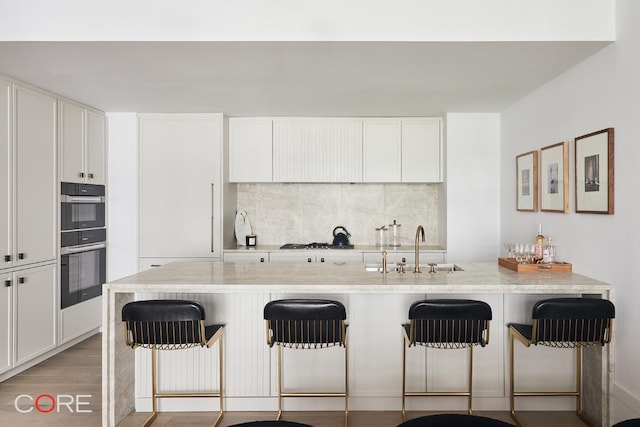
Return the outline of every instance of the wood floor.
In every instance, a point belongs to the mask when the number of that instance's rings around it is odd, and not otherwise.
[[[98,334],[36,366],[0,384],[0,426],[60,427],[101,426],[101,336]],[[28,413],[20,413],[15,406],[16,398],[21,395],[29,395],[35,398],[42,394],[75,396],[84,395],[80,409],[91,413],[75,413],[75,404],[70,405],[74,412],[70,412],[68,406],[59,406],[49,413],[41,413],[35,410]],[[521,418],[526,427],[580,427],[584,426],[574,414],[569,412],[522,412]],[[395,427],[402,421],[400,411],[352,411],[349,415],[349,427]],[[215,419],[216,414],[204,413],[161,413],[153,424],[154,427],[168,427],[187,426],[191,427],[210,426]],[[339,427],[343,425],[343,412],[287,412],[282,419],[310,424],[316,427]],[[220,427],[225,427],[245,421],[274,419],[276,413],[268,412],[226,412]],[[122,421],[121,427],[136,427],[141,425],[148,415],[147,413],[134,413]],[[508,412],[478,412],[476,414],[511,422]],[[24,397],[19,400],[18,408],[28,410],[34,404]],[[39,400],[39,407],[45,411],[49,408],[47,397]],[[424,414],[408,413],[410,418]]]

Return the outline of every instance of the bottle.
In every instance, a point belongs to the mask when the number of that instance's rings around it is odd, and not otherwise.
[[[544,246],[543,253],[543,257],[542,262],[545,263],[551,263],[555,262],[555,247],[552,242],[552,237],[548,235],[546,245]]]
[[[543,253],[545,244],[546,244],[544,235],[542,233],[541,228],[541,224],[539,224],[538,227],[538,233],[535,238],[534,245],[535,243],[534,260],[536,263],[541,261],[543,258]]]

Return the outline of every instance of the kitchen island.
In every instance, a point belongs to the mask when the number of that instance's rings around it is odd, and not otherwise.
[[[529,322],[531,303],[550,295],[580,296],[613,299],[612,285],[573,273],[517,273],[493,263],[459,263],[463,271],[414,274],[408,268],[406,273],[366,271],[364,263],[255,264],[207,262],[178,262],[149,270],[106,284],[103,295],[103,426],[114,426],[134,409],[145,410],[146,362],[142,360],[135,361],[134,352],[124,344],[120,315],[121,307],[133,299],[168,298],[194,299],[205,304],[209,320],[227,324],[225,339],[225,390],[227,397],[227,410],[270,410],[276,407],[271,353],[264,340],[263,305],[271,299],[303,296],[339,299],[347,306],[349,327],[351,409],[400,409],[401,341],[401,323],[405,321],[410,303],[418,299],[448,296],[463,298],[474,297],[489,302],[494,314],[489,345],[477,352],[477,386],[475,408],[501,410],[508,408],[506,366],[506,322]],[[602,348],[592,348],[585,352],[585,410],[593,418],[607,427],[610,418],[609,388],[612,378],[613,345]],[[444,381],[453,382],[453,388],[464,386],[464,356],[452,356],[453,350],[444,356],[416,350],[410,365],[430,378],[424,385],[429,388],[439,381],[438,374],[446,373]],[[160,378],[175,376],[165,381],[171,386],[180,388],[185,380],[179,362],[173,362],[173,372],[160,372]],[[571,378],[573,354],[561,355],[561,362],[546,369]],[[304,371],[310,364],[322,363],[315,354],[300,356],[301,362],[293,361],[290,369]],[[198,410],[178,402],[176,406],[160,406],[160,410]],[[331,387],[331,375],[324,375],[319,384]],[[424,408],[429,399],[416,399],[415,408]],[[301,399],[308,404],[324,405],[313,400]],[[530,369],[516,369],[524,375]],[[208,356],[202,356],[202,362],[207,364]]]

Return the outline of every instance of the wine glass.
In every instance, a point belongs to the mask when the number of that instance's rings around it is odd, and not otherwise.
[[[513,258],[514,254],[514,243],[510,242],[506,242],[505,241],[504,246],[508,253],[508,257],[511,258]]]

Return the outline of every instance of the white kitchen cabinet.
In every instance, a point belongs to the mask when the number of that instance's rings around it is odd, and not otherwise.
[[[12,367],[12,350],[13,346],[12,339],[12,318],[13,314],[12,305],[12,282],[13,276],[11,272],[4,272],[0,274],[0,374],[8,370]]]
[[[264,252],[249,251],[245,252],[224,252],[224,262],[250,263],[262,263],[269,262],[269,252]]]
[[[223,119],[221,114],[140,114],[139,119],[139,131],[140,257],[170,258],[175,257],[221,257],[222,238],[221,215],[221,175]]]
[[[381,248],[379,252],[365,252],[363,256],[364,263],[368,264],[377,263],[382,263],[382,251],[387,250],[387,261],[390,266],[400,262],[408,264],[413,264],[415,261],[415,251],[399,251],[387,248]],[[420,264],[422,265],[426,263],[442,263],[446,262],[446,252],[426,252],[420,251]]]
[[[229,118],[229,182],[272,182],[272,119],[264,118]]]
[[[9,137],[3,130],[2,143],[4,170],[0,181],[3,210],[1,217],[3,230],[1,234],[10,236],[3,243],[3,255],[2,269],[55,260],[57,248],[57,209],[56,142],[56,99],[39,90],[15,85],[13,92],[12,130]],[[7,150],[11,155],[6,157]]]
[[[13,205],[12,200],[12,149],[12,101],[13,85],[9,82],[0,80],[0,246],[0,269],[11,266],[13,249],[12,244],[12,214],[11,210]],[[0,359],[0,372],[1,370],[2,359]]]
[[[363,122],[363,182],[401,182],[402,173],[401,150],[401,121],[398,119],[365,119]]]
[[[273,263],[275,262],[294,263],[316,263],[316,256],[315,252],[307,252],[305,251],[299,252],[271,252],[269,260]]]
[[[12,331],[14,335],[13,340],[15,344],[14,353],[14,367],[24,363],[56,347],[57,327],[57,307],[56,282],[57,272],[56,263],[17,271],[12,274],[11,284],[13,301],[12,306],[14,311]]]
[[[415,119],[403,119],[401,124],[402,128],[402,182],[411,183],[434,183],[443,181],[442,172],[442,120],[438,118],[417,118]]]
[[[99,296],[64,309],[60,311],[60,344],[64,344],[89,332],[100,327],[102,323],[102,297]]]
[[[278,118],[273,120],[273,182],[362,182],[362,121],[358,119],[334,118]]]
[[[75,102],[59,100],[59,115],[58,119],[60,144],[59,163],[61,181],[104,185],[106,181],[106,119],[104,114],[87,108]]]

